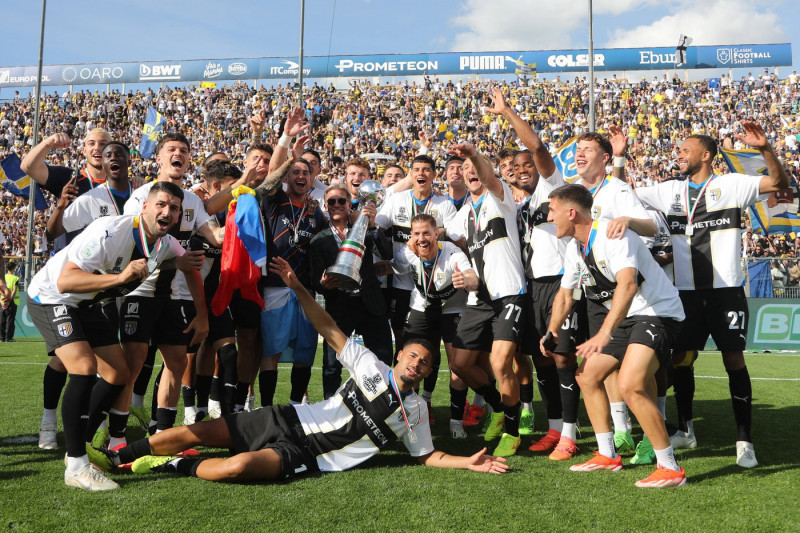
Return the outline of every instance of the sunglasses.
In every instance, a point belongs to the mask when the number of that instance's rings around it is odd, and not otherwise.
[[[328,198],[327,201],[327,206],[332,207],[338,204],[338,205],[342,206],[347,204],[348,202],[347,198],[343,197],[340,197],[336,198]]]

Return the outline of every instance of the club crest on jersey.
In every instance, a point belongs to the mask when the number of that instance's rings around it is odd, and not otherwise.
[[[58,333],[63,337],[68,337],[72,334],[73,328],[71,322],[66,322],[68,323],[59,324],[57,328]]]
[[[100,216],[108,216],[108,206],[103,205],[101,206],[100,207]]]
[[[681,200],[681,195],[679,194],[675,194],[672,204],[670,206],[670,210],[673,212],[679,213],[683,211],[683,208]]]
[[[137,302],[129,302],[127,305],[127,314],[138,314],[139,310],[139,303]]]
[[[402,205],[399,209],[396,219],[397,219],[397,222],[406,223],[409,221],[409,220],[406,208]]]
[[[444,284],[445,282],[445,274],[442,272],[440,272],[436,274],[435,281],[436,286],[440,286]]]
[[[189,222],[193,221],[194,217],[194,210],[192,209],[187,209],[185,210],[184,211],[184,217],[185,221]]]
[[[605,260],[601,260],[598,264],[599,269],[608,274],[610,274],[610,271],[607,264]]]
[[[377,394],[377,388],[378,384],[382,381],[381,375],[378,373],[373,376],[365,376],[362,381],[363,386],[369,393],[373,394]]]
[[[132,335],[136,332],[137,328],[137,322],[135,321],[126,321],[124,325],[124,330],[127,335]]]
[[[710,190],[708,194],[711,199],[711,200],[716,201],[720,199],[721,197],[721,190],[719,189],[712,189],[714,190]]]
[[[597,205],[593,205],[591,209],[591,216],[593,220],[599,220],[601,215],[602,211],[601,207]]]
[[[54,317],[58,318],[59,317],[68,316],[68,310],[66,305],[58,305],[53,307],[53,309]]]
[[[439,217],[439,213],[437,209],[432,209],[430,212],[431,216],[438,219]]]

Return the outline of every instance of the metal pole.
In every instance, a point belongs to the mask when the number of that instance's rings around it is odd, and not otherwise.
[[[590,109],[589,118],[589,130],[593,132],[596,130],[595,123],[595,88],[594,65],[593,25],[592,0],[588,0],[588,42],[589,78],[589,105]]]
[[[29,188],[29,202],[27,231],[26,254],[25,288],[27,291],[33,272],[33,244],[34,238],[33,229],[35,213],[35,201],[38,190],[37,183],[31,178]],[[39,54],[38,59],[38,68],[35,95],[34,121],[32,146],[36,146],[39,142],[39,127],[40,109],[41,81],[43,65],[43,49],[46,7],[46,0],[42,0],[42,10],[41,21]]]
[[[297,99],[297,105],[302,108],[303,104],[303,78],[304,50],[303,46],[304,40],[304,14],[305,0],[301,0],[300,21],[300,33],[299,56],[299,70],[298,77],[299,83]]]

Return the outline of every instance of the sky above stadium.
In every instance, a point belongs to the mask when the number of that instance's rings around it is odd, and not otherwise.
[[[139,0],[135,2],[101,2],[80,0],[49,0],[47,4],[44,56],[44,64],[242,57],[297,56],[300,1],[204,0]],[[471,0],[453,1],[431,0],[307,0],[305,14],[305,55],[333,55],[468,51],[502,51],[586,48],[588,40],[586,0]],[[781,43],[799,41],[793,47],[793,62],[800,65],[799,12],[793,0],[593,0],[595,48],[674,46],[681,32],[694,38],[694,45]],[[0,64],[4,66],[35,65],[38,57],[41,1],[3,1],[4,27],[0,35]]]

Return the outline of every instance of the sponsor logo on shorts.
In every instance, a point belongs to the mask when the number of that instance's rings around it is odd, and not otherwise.
[[[373,395],[377,393],[377,386],[382,382],[382,378],[379,372],[372,376],[365,376],[362,381],[362,384],[365,389]]]
[[[59,324],[57,328],[58,333],[63,337],[68,337],[72,334],[73,328],[71,322],[66,322],[68,323]]]
[[[129,302],[127,305],[127,313],[130,314],[138,314],[139,310],[139,303],[137,302]]]
[[[309,469],[308,468],[304,463],[297,468],[294,469],[294,473],[297,474],[299,474],[307,471]]]
[[[68,309],[66,305],[58,305],[53,307],[53,311],[54,315],[56,318],[66,316],[68,316]]]
[[[136,332],[137,328],[137,322],[135,321],[126,321],[124,325],[124,330],[127,335],[132,335]]]

